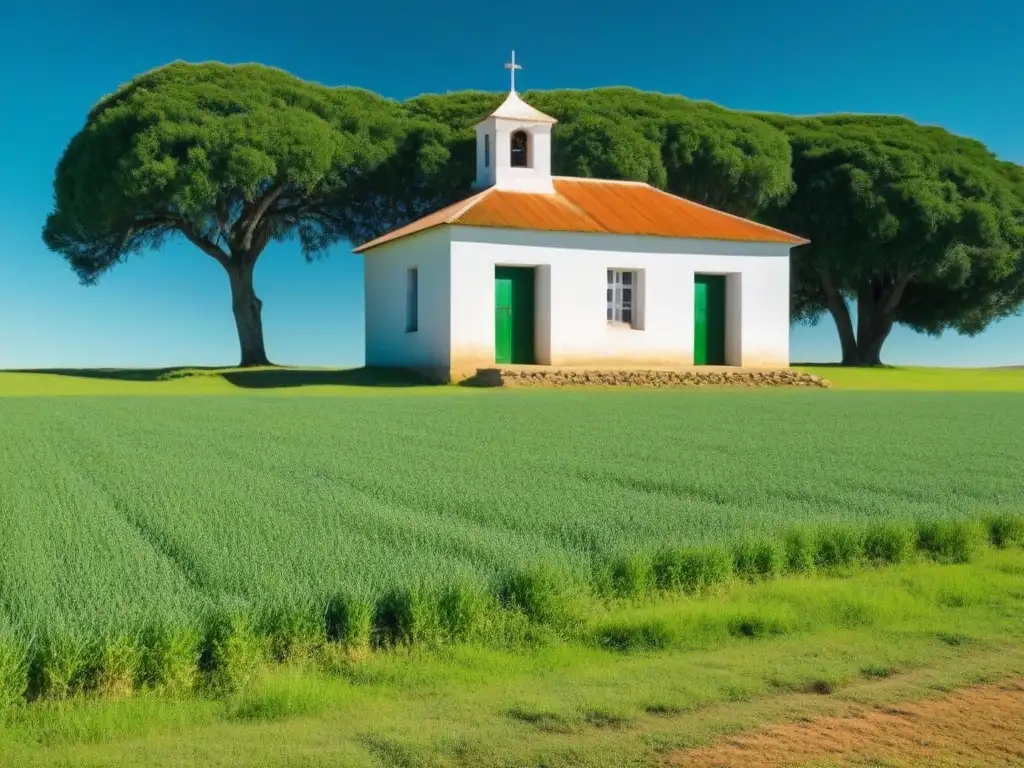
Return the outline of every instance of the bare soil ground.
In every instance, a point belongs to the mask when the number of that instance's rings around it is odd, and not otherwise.
[[[817,718],[804,722],[774,725],[734,735],[706,748],[677,751],[669,756],[668,764],[696,768],[722,768],[728,766],[958,766],[1024,766],[1024,678],[997,684],[968,688],[945,697],[876,708],[866,708],[850,716]]]

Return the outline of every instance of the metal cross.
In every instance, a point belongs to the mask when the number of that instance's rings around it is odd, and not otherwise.
[[[511,62],[505,64],[504,67],[510,71],[511,77],[511,91],[515,93],[515,71],[522,69],[521,65],[518,65],[515,60],[515,53],[513,49],[511,58]]]

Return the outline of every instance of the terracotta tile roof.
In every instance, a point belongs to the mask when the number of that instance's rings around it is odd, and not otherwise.
[[[806,239],[669,194],[643,183],[554,177],[554,194],[516,192],[490,188],[366,243],[354,250],[360,252],[439,225],[454,225],[532,230],[656,236],[663,237],[775,243],[798,245],[808,243]]]

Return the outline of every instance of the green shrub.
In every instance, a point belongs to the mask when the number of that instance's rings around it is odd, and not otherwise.
[[[915,544],[915,531],[909,526],[897,523],[878,522],[868,526],[865,532],[864,541],[864,554],[869,561],[876,564],[895,564],[907,561],[913,555]]]
[[[90,642],[83,634],[67,626],[46,633],[36,647],[29,674],[36,680],[30,680],[31,687],[35,689],[35,693],[57,699],[67,698],[82,691],[89,676]]]
[[[816,547],[816,539],[813,531],[805,527],[791,529],[787,533],[784,540],[785,561],[786,571],[793,573],[807,573],[813,570],[815,561]]]
[[[862,560],[864,553],[864,540],[862,531],[851,526],[843,525],[831,525],[823,527],[817,532],[815,554],[815,565],[820,568],[833,568],[848,567],[856,565]]]
[[[497,591],[501,604],[508,609],[520,611],[534,621],[561,629],[567,629],[581,623],[583,614],[581,603],[582,591],[579,585],[574,582],[569,574],[554,566],[539,566],[511,572],[502,579]]]
[[[976,559],[988,535],[985,529],[979,522],[960,520],[927,520],[918,524],[918,548],[939,562],[958,563],[966,563]]]
[[[608,575],[610,590],[614,596],[624,598],[632,598],[641,596],[650,592],[654,584],[652,565],[650,558],[638,555],[621,555],[611,560],[608,567]]]
[[[732,573],[733,559],[727,551],[718,547],[679,548],[663,548],[656,556],[653,565],[653,571],[655,582],[660,589],[682,591],[688,593],[696,593],[727,580]]]
[[[116,635],[98,640],[91,651],[91,658],[88,664],[89,677],[85,684],[88,689],[110,696],[125,696],[132,692],[140,677],[142,654],[140,639],[132,635]]]
[[[268,648],[266,639],[257,633],[252,619],[242,611],[223,611],[213,615],[210,619],[204,644],[203,667],[208,671],[210,684],[216,689],[224,691],[244,690],[257,680],[267,660]]]
[[[0,722],[2,722],[4,712],[24,700],[28,687],[28,665],[29,643],[9,628],[0,624]]]
[[[438,616],[443,639],[448,642],[461,642],[477,637],[481,630],[491,603],[484,591],[469,583],[458,582],[449,585],[441,590],[438,607]]]
[[[402,586],[394,588],[387,592],[377,602],[374,613],[374,643],[380,647],[392,647],[400,645],[435,645],[440,639],[440,623],[438,613],[438,602],[435,595],[425,587]]]
[[[757,541],[746,541],[739,544],[733,549],[733,562],[736,574],[742,578],[752,581],[758,579],[771,579],[777,577],[781,572],[785,563],[785,553],[778,543],[768,539]]]
[[[139,675],[139,681],[143,685],[174,694],[183,694],[191,691],[196,687],[203,649],[203,635],[195,628],[184,624],[176,625],[166,622],[158,622],[147,627],[142,634]]]
[[[322,646],[326,639],[326,630],[325,623],[317,610],[311,606],[299,602],[289,604],[281,602],[263,609],[256,629],[257,633],[267,639],[267,650],[272,660],[280,662],[290,659],[299,659],[308,658]]]
[[[988,536],[991,543],[998,548],[1005,548],[1013,546],[1024,547],[1024,515],[1018,515],[1006,513],[990,516],[985,519],[985,523],[988,530]]]
[[[325,613],[325,632],[327,641],[343,645],[348,652],[354,654],[361,654],[369,651],[372,641],[374,622],[374,606],[367,598],[352,594],[341,594],[332,598],[328,603]]]

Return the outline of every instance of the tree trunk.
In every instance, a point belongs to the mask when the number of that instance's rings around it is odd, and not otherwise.
[[[263,334],[261,313],[262,303],[255,293],[253,285],[253,276],[254,264],[249,258],[231,262],[227,269],[230,281],[232,296],[232,307],[240,343],[240,367],[246,367],[270,365],[265,349]]]
[[[881,280],[869,280],[858,286],[856,298],[857,304],[857,327],[855,335],[852,321],[846,301],[840,292],[836,289],[827,272],[821,272],[821,282],[829,310],[835,321],[842,348],[842,366],[877,366],[882,365],[880,355],[882,347],[893,329],[895,321],[895,310],[911,278],[910,274],[903,275],[887,286]]]
[[[871,330],[864,338],[858,338],[858,364],[864,366],[881,366],[880,352],[882,347],[892,330],[894,322],[891,316],[882,317],[876,316],[871,323]]]
[[[854,333],[852,321],[848,307],[844,298],[834,285],[829,274],[821,271],[820,276],[822,288],[826,298],[827,307],[834,320],[840,339],[843,365],[857,365],[857,339]]]

